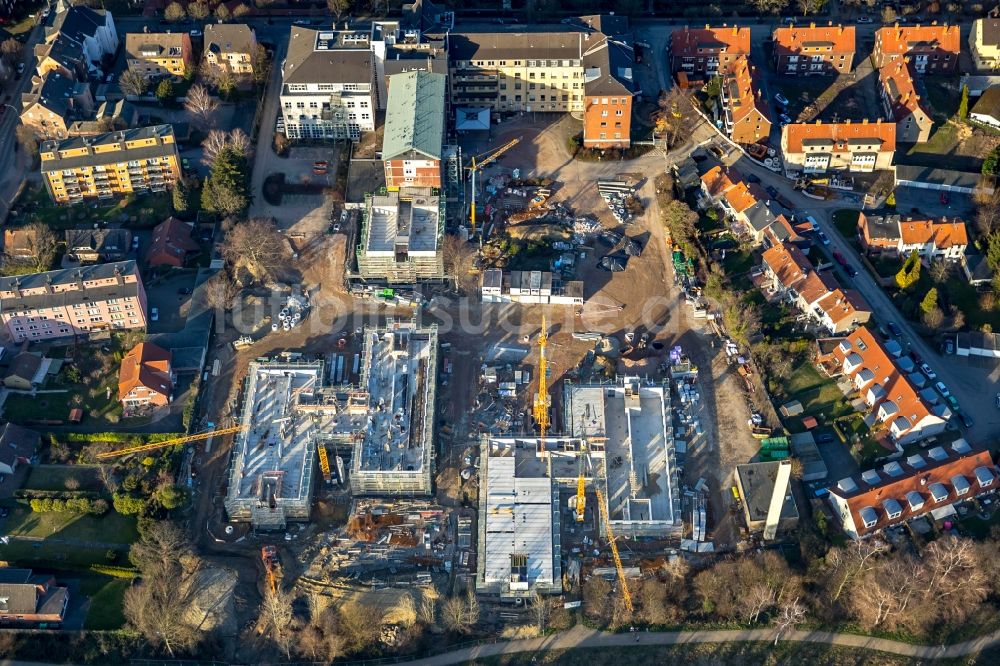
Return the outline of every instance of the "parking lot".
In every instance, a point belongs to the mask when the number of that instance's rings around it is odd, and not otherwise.
[[[145,285],[149,315],[148,329],[149,333],[170,333],[182,330],[185,325],[190,304],[190,291],[195,286],[196,270],[178,270],[168,273],[166,277],[161,279],[154,279]],[[157,321],[152,321],[152,314],[154,307],[157,312]],[[187,290],[187,295],[180,292]]]
[[[323,190],[335,188],[340,149],[336,146],[304,146],[290,149],[288,157],[281,158],[268,148],[263,162],[265,178],[274,174],[284,174],[286,184],[312,186],[316,193],[282,194],[280,206],[271,204],[260,194],[256,195],[251,214],[275,218],[278,228],[288,231],[310,235],[323,232],[330,223],[330,215],[333,208],[333,197]],[[316,166],[325,162],[325,168]],[[262,167],[259,159],[257,168]]]

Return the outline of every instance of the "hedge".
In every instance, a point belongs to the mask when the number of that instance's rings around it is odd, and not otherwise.
[[[70,432],[63,433],[53,433],[52,436],[62,442],[85,444],[105,442],[129,444],[134,443],[147,443],[163,441],[182,437],[185,433],[155,433],[151,434],[141,433],[113,432],[92,433]]]
[[[139,576],[139,572],[136,568],[132,567],[113,566],[109,565],[92,564],[88,569],[92,572],[117,578],[126,579],[133,579]]]
[[[31,501],[33,499],[76,499],[80,498],[85,499],[99,499],[103,497],[102,493],[95,491],[53,491],[29,489],[20,489],[13,492],[14,499]]]

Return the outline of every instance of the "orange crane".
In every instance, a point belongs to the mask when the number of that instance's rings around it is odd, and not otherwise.
[[[244,429],[244,426],[235,426],[227,428],[216,429],[178,438],[168,440],[137,445],[97,454],[97,459],[107,459],[142,452],[155,450],[177,445],[203,440],[211,437],[224,435],[232,433],[236,433]]]
[[[472,157],[470,162],[466,169],[470,171],[471,175],[472,204],[470,220],[471,224],[471,235],[475,236],[476,228],[476,174],[481,171],[484,167],[491,163],[519,143],[520,138],[516,138],[501,146],[493,150]]]
[[[550,421],[551,396],[549,395],[547,383],[547,361],[545,355],[545,351],[548,341],[546,319],[543,314],[541,329],[538,342],[540,352],[539,369],[539,383],[538,392],[535,397],[533,407],[533,417],[540,430],[540,437],[541,451],[545,451],[545,444],[544,440]]]
[[[627,608],[630,613],[633,611],[633,604],[627,581],[616,543],[616,539],[611,526],[609,518],[609,513],[602,494],[599,488],[595,488],[596,498],[601,515],[601,519],[604,524],[606,534],[611,550],[624,600]]]
[[[269,588],[271,594],[276,594],[278,589],[277,578],[280,564],[276,547],[273,545],[264,545],[261,549],[261,557],[265,570]]]

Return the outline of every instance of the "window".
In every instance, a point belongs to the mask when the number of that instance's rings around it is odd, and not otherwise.
[[[609,101],[608,98],[602,98],[601,100],[601,104],[603,105],[607,105]]]
[[[615,115],[621,117],[619,116],[623,116],[623,111],[619,109],[620,110],[616,110]]]

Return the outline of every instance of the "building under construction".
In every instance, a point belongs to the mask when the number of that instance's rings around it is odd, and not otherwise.
[[[259,359],[250,364],[245,386],[240,423],[247,427],[237,437],[225,507],[231,520],[250,522],[255,529],[284,529],[288,520],[309,520],[315,452],[319,426],[309,414],[296,408],[299,403],[312,400],[321,387],[324,374],[323,361],[308,362]]]
[[[445,276],[442,245],[445,221],[445,199],[429,188],[404,188],[399,191],[366,196],[360,240],[357,250],[357,274],[349,277],[366,282],[393,284],[410,284],[426,280],[442,280]]]
[[[438,344],[437,327],[420,328],[414,323],[391,323],[385,328],[365,328],[361,365],[361,381],[359,389],[367,394],[368,414],[362,428],[356,435],[353,449],[350,477],[352,492],[357,495],[400,496],[429,496],[432,492],[433,466],[433,435]]]
[[[662,538],[681,535],[683,527],[680,493],[680,472],[676,459],[669,388],[636,378],[625,378],[609,384],[565,385],[564,408],[564,426],[571,435],[588,443],[588,455],[604,467],[596,473],[614,533],[622,536]]]

